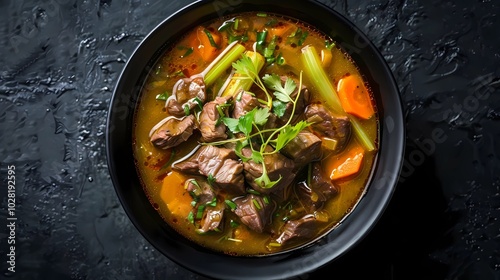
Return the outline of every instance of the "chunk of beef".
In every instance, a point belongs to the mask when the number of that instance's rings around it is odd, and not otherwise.
[[[297,220],[289,220],[283,227],[280,235],[276,240],[276,242],[283,245],[287,242],[292,239],[303,238],[310,238],[316,235],[318,231],[318,223],[320,223],[313,214],[308,214]]]
[[[199,233],[205,233],[211,231],[223,232],[223,220],[224,216],[225,204],[223,203],[217,203],[216,206],[206,206],[204,214],[202,219],[200,222],[201,227],[198,230]]]
[[[227,139],[226,129],[226,125],[220,120],[220,115],[217,109],[218,105],[220,110],[227,111],[226,109],[222,109],[228,100],[227,98],[217,97],[216,99],[205,104],[200,115],[200,131],[202,136],[202,140],[206,142],[212,142]]]
[[[158,123],[151,131],[150,136],[150,141],[154,146],[159,148],[166,149],[177,146],[188,139],[193,133],[195,126],[196,128],[195,120],[194,116],[190,115],[184,117],[180,119],[173,117],[169,117],[165,118],[162,122]]]
[[[185,184],[185,188],[197,203],[198,204],[204,204],[209,203],[214,200],[216,196],[215,192],[205,178],[201,177],[193,178],[186,180]]]
[[[294,161],[279,153],[275,153],[264,156],[264,162],[267,173],[270,180],[273,181],[280,179],[279,182],[270,188],[266,188],[258,184],[254,179],[261,177],[263,173],[262,164],[251,160],[249,160],[243,163],[244,167],[244,173],[246,181],[252,188],[260,193],[265,194],[277,193],[280,192],[294,180],[296,174],[294,172],[295,165]],[[252,152],[250,148],[245,148],[241,151],[245,157],[250,157]],[[265,152],[272,152],[274,148],[267,146]]]
[[[196,203],[193,207],[193,214],[196,220],[199,220],[199,228],[197,229],[201,234],[210,231],[221,231],[223,223],[222,222],[224,216],[225,204],[223,203],[218,203],[215,192],[205,178],[193,178],[186,180],[185,187]],[[198,216],[200,212],[202,214],[201,218]]]
[[[266,122],[263,127],[262,130],[271,130],[269,131],[264,133],[264,138],[266,138],[270,137],[272,133],[272,129],[278,128],[280,126],[284,124],[274,113],[270,112]]]
[[[172,97],[168,98],[165,105],[168,111],[171,115],[178,116],[184,116],[185,112],[184,107],[187,106],[191,109],[199,104],[195,101],[195,97],[196,98],[203,103],[206,99],[205,85],[203,77],[199,76],[195,76],[193,77],[180,79],[173,87]]]
[[[232,112],[232,117],[237,119],[250,111],[260,105],[257,98],[250,93],[246,91],[243,91],[237,94],[238,98],[235,100],[234,104],[234,108]]]
[[[201,175],[200,171],[199,170],[199,166],[196,157],[192,157],[186,160],[172,165],[172,169],[178,171],[182,173],[193,175]]]
[[[272,215],[276,208],[276,203],[273,201],[254,194],[249,194],[244,197],[239,197],[233,200],[233,201],[237,206],[234,212],[240,218],[241,222],[247,226],[252,230],[260,233],[264,232],[265,228],[272,222]]]
[[[190,174],[201,175],[213,178],[214,182],[212,186],[216,193],[223,192],[234,195],[240,195],[245,193],[244,179],[243,174],[243,165],[239,160],[233,149],[221,148],[211,145],[207,145],[205,146],[201,146],[197,152],[193,156],[182,162],[174,164],[172,168],[177,171]]]
[[[312,163],[311,170],[311,175],[310,186],[305,182],[300,182],[295,188],[295,192],[297,196],[308,213],[311,213],[323,207],[324,203],[332,197],[338,194],[339,190],[338,186],[332,183],[330,179],[324,175],[321,168],[321,164],[318,162],[314,162],[316,163]]]
[[[338,149],[336,150],[342,150],[348,142],[349,138],[351,134],[351,124],[349,118],[346,116],[337,116],[331,112],[321,104],[311,104],[306,107],[305,112],[305,117],[307,121],[313,123],[311,126],[313,130],[321,136],[331,138],[336,140]]]
[[[322,154],[321,147],[322,140],[311,132],[302,131],[285,146],[282,148],[281,152],[288,157],[294,160],[297,170],[309,163],[320,159]]]

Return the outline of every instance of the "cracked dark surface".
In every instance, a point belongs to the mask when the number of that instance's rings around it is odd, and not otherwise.
[[[16,165],[17,262],[15,274],[8,273],[5,257],[7,231],[0,232],[2,276],[18,279],[206,279],[176,265],[150,246],[130,222],[119,203],[108,173],[105,152],[105,122],[112,91],[124,64],[142,38],[168,15],[192,1],[185,0],[165,1],[123,0],[77,1],[73,0],[17,1],[0,1],[0,170],[2,186],[0,220],[7,220],[7,165]],[[470,1],[400,1],[320,0],[325,4],[338,11],[357,25],[379,49],[389,64],[399,85],[407,119],[407,141],[404,165],[395,195],[384,215],[370,234],[355,248],[337,261],[299,279],[322,279],[317,276],[325,272],[342,279],[500,279],[500,271],[500,46],[500,5],[494,0]]]

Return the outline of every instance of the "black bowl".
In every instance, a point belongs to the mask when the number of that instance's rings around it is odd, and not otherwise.
[[[186,268],[206,276],[219,279],[281,279],[308,273],[338,258],[365,237],[382,214],[394,191],[402,163],[405,137],[402,107],[397,86],[390,70],[377,49],[360,30],[338,13],[314,1],[298,0],[277,1],[257,0],[240,0],[230,1],[217,0],[213,1],[198,1],[180,10],[158,25],[140,44],[127,63],[120,77],[114,92],[108,117],[107,146],[108,162],[112,180],[121,203],[132,222],[148,241],[158,250],[175,262]],[[183,34],[197,25],[221,16],[246,11],[260,11],[280,14],[299,19],[319,29],[337,41],[344,50],[350,54],[374,90],[380,121],[379,153],[376,159],[375,168],[366,193],[352,212],[331,232],[313,244],[281,254],[259,257],[241,257],[231,256],[209,250],[192,243],[167,225],[147,199],[136,171],[132,148],[132,132],[134,111],[142,85],[148,72],[168,45],[174,42]]]

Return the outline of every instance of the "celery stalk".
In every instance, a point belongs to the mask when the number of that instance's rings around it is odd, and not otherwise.
[[[249,90],[253,84],[253,80],[251,77],[240,75],[236,73],[230,78],[231,80],[228,85],[224,90],[221,97],[231,96],[235,96],[241,89],[245,90]],[[265,63],[264,57],[257,52],[250,51],[246,51],[246,55],[249,57],[258,73],[261,70]]]
[[[217,62],[213,65],[208,66],[209,69],[204,76],[204,82],[207,87],[211,86],[215,80],[221,76],[232,64],[234,61],[238,59],[245,50],[244,46],[240,44],[236,44],[233,46],[228,46],[228,49],[221,53],[217,59],[216,57]]]
[[[329,79],[326,73],[322,67],[321,61],[314,47],[309,45],[302,48],[301,56],[301,60],[304,66],[304,71],[306,75],[311,82],[325,101],[326,105],[336,113],[349,117],[356,136],[366,150],[371,151],[375,149],[375,145],[374,144],[365,132],[357,119],[344,111],[335,89]]]

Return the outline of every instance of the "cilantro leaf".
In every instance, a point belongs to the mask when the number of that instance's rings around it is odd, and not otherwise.
[[[232,118],[228,117],[224,117],[223,116],[222,121],[231,132],[236,133],[237,133],[241,131],[238,129],[239,120],[237,119]]]
[[[238,157],[244,162],[246,162],[251,159],[251,158],[244,156],[242,152],[242,149],[248,145],[248,141],[246,140],[242,141],[240,141],[236,142],[235,148],[235,152]]]
[[[264,161],[263,155],[260,152],[256,151],[252,151],[251,159],[256,163],[263,163]]]
[[[267,172],[263,172],[263,174],[259,177],[255,179],[255,182],[260,186],[263,188],[271,188],[281,180],[281,174],[279,179],[275,181],[271,181],[267,174]]]
[[[249,136],[252,130],[253,124],[254,115],[256,111],[257,110],[253,110],[244,115],[239,118],[238,127],[238,128],[241,132],[245,134],[245,136]]]
[[[274,73],[270,75],[266,74],[262,79],[266,86],[274,90],[275,90],[274,94],[277,99],[283,102],[288,102],[292,101],[291,97],[290,96],[294,91],[296,88],[296,84],[292,79],[288,77],[286,78],[284,86],[283,87],[281,79],[278,75]]]
[[[284,114],[286,111],[286,103],[284,103],[278,100],[274,100],[273,103],[273,112],[276,116],[282,118]]]
[[[258,72],[250,57],[247,55],[243,54],[239,60],[235,61],[232,65],[235,70],[235,73],[241,74],[242,76],[255,77],[258,73]],[[252,80],[255,78],[251,78]]]
[[[260,108],[255,111],[254,118],[254,122],[258,125],[264,125],[267,121],[270,114],[269,112],[269,108],[267,107],[263,107],[265,108]]]
[[[296,125],[292,126],[290,125],[286,126],[283,130],[281,130],[276,140],[276,145],[275,150],[278,151],[280,150],[294,138],[298,135],[298,133],[308,126],[310,124],[305,121],[301,121],[296,124]]]

